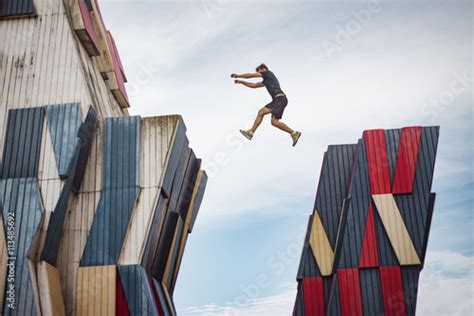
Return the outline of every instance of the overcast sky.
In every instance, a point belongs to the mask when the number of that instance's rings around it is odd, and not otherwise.
[[[129,82],[127,87],[131,103],[131,114],[149,116],[178,113],[184,116],[191,145],[211,176],[195,228],[188,242],[174,297],[180,315],[290,315],[296,292],[296,273],[308,216],[312,209],[323,153],[329,144],[355,143],[365,128],[396,128],[413,125],[441,125],[441,132],[433,189],[438,193],[425,268],[421,276],[418,309],[419,315],[450,314],[464,315],[473,312],[473,204],[474,200],[473,149],[473,10],[471,1],[242,1],[220,0],[198,1],[125,1],[101,0],[101,6],[105,21],[115,38]],[[264,61],[277,75],[290,101],[282,120],[303,133],[297,148],[292,148],[290,137],[272,127],[267,118],[250,143],[238,134],[238,128],[248,128],[258,109],[270,101],[265,89],[253,90],[233,84],[229,73],[250,71]]]

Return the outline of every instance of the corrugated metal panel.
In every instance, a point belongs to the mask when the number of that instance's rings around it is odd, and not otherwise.
[[[158,246],[156,252],[154,256],[153,263],[150,273],[153,277],[162,282],[164,275],[167,261],[170,254],[171,248],[175,233],[179,218],[179,214],[174,212],[168,212],[165,220],[162,232],[159,239]]]
[[[315,277],[311,278],[303,278],[304,307],[305,315],[310,316],[325,316],[325,311],[324,304],[325,306],[324,297],[324,293],[323,282],[321,277]]]
[[[359,273],[359,269],[338,269],[337,272],[338,278],[339,292],[341,307],[342,315],[350,315],[352,316],[363,315],[362,300],[360,282]]]
[[[78,131],[81,124],[81,120],[80,105],[77,103],[68,104],[50,105],[46,106],[46,116],[56,159],[56,163],[60,177],[64,178],[72,175],[67,173],[77,145],[79,141],[77,137]]]
[[[404,292],[401,274],[400,267],[380,267],[380,275],[382,291],[384,308],[384,315],[389,316],[395,316],[406,315],[405,301],[404,296]]]
[[[340,217],[342,202],[346,197],[353,163],[356,144],[351,145],[347,145],[329,146],[327,151],[324,156],[315,202],[315,208],[319,215],[329,239],[331,246],[334,247],[336,240]]]
[[[417,300],[418,288],[419,275],[421,271],[421,267],[402,267],[401,270],[402,278],[403,282],[404,296],[406,307],[406,314],[409,316],[416,316],[416,304]]]
[[[155,279],[152,278],[152,282],[154,286],[155,292],[158,299],[160,308],[161,308],[160,313],[162,312],[162,315],[167,316],[174,316],[177,314],[172,300],[168,292],[167,291],[166,287],[163,287],[163,285]]]
[[[334,255],[333,250],[330,244],[323,226],[319,217],[317,209],[313,215],[313,221],[311,229],[311,233],[309,242],[313,253],[321,273],[324,276],[329,276],[332,272],[333,263]]]
[[[391,184],[393,182],[397,160],[399,146],[400,144],[400,139],[401,129],[391,129],[389,130],[385,130],[385,134],[387,157]]]
[[[195,191],[193,194],[193,198],[191,202],[190,209],[191,212],[192,210],[192,214],[189,225],[189,233],[191,233],[195,223],[197,216],[199,210],[203,199],[205,190],[207,183],[208,177],[205,171],[201,170],[198,175],[198,179],[196,181],[196,186]]]
[[[120,278],[119,273],[117,273],[116,284],[116,316],[129,316],[130,314],[127,301],[125,292],[122,284]]]
[[[127,266],[119,266],[118,269],[120,277],[128,303],[129,310],[131,315],[154,315],[158,316],[158,310],[153,296],[152,289],[145,271],[140,265],[131,265]]]
[[[321,275],[320,271],[315,259],[309,243],[310,238],[311,234],[311,230],[313,219],[313,215],[309,216],[308,224],[304,244],[301,258],[297,275],[297,280],[301,280],[306,277],[320,277]]]
[[[417,158],[419,150],[419,145],[422,128],[420,127],[411,127],[402,129],[400,145],[397,158],[397,162],[392,189],[392,193],[397,194],[406,194],[412,192],[413,184],[415,173]]]
[[[30,16],[35,15],[35,8],[33,0],[4,0],[0,2],[0,19],[7,17],[13,18],[11,17]]]
[[[87,164],[91,151],[92,144],[95,134],[97,123],[97,113],[95,109],[91,106],[90,106],[83,124],[79,128],[78,134],[80,145],[80,149],[77,161],[76,169],[74,175],[72,183],[72,191],[78,193],[84,178]]]
[[[304,309],[304,304],[303,293],[302,284],[300,281],[298,284],[297,294],[296,297],[293,311],[292,315],[295,316],[305,316]]]
[[[58,270],[54,267],[43,261],[38,264],[37,275],[38,273],[38,281],[40,294],[41,310],[44,315],[54,315],[56,316],[65,315],[65,310],[64,303],[61,291],[60,279]]]
[[[384,315],[383,305],[382,294],[379,271],[378,269],[361,269],[360,272],[361,292],[362,296],[362,302],[364,315]]]
[[[366,146],[370,180],[371,194],[384,194],[391,193],[391,188],[386,149],[385,134],[383,130],[380,129],[376,130],[372,130],[364,131],[364,138]]]
[[[28,108],[26,109],[15,109],[9,111],[6,135],[1,168],[0,169],[0,178],[21,178],[36,177],[38,173],[38,165],[40,154],[41,139],[43,124],[44,108]]]
[[[39,229],[42,218],[43,212],[40,199],[39,189],[35,178],[22,178],[20,179],[12,179],[0,180],[0,202],[3,209],[1,210],[4,221],[4,225],[8,225],[5,220],[9,216],[9,212],[14,213],[15,248],[12,256],[16,257],[15,266],[15,301],[14,303],[15,309],[11,309],[6,306],[6,296],[3,308],[3,315],[36,315],[36,310],[33,291],[27,260],[27,256],[33,241]],[[5,232],[9,229],[5,226]]]
[[[126,90],[124,84],[126,80],[124,75],[124,71],[121,63],[118,51],[116,47],[115,42],[110,32],[108,30],[106,35],[108,47],[111,55],[114,69],[113,72],[108,74],[109,80],[109,86],[121,107],[126,108],[130,107],[130,106]]]
[[[339,294],[338,275],[334,274],[331,282],[331,286],[330,297],[327,306],[328,306],[327,313],[328,316],[340,316],[341,314],[341,304],[339,296]]]
[[[378,251],[376,236],[375,224],[373,211],[372,204],[370,204],[369,209],[362,247],[359,264],[359,268],[364,268],[375,267],[379,266]]]
[[[193,198],[193,194],[201,164],[201,160],[197,159],[193,151],[189,148],[190,156],[187,167],[177,206],[177,211],[183,219],[185,219],[189,210],[189,207]]]
[[[110,265],[109,266],[81,267],[78,269],[77,292],[77,308],[76,315],[81,316],[91,316],[116,315],[116,293],[117,271],[116,266]]]
[[[188,148],[189,142],[185,136],[185,145],[184,143],[185,148],[179,158],[179,160],[173,180],[170,193],[169,200],[169,209],[174,212],[178,212],[177,208],[182,186],[183,186],[184,177],[186,173],[186,168],[188,164],[190,157],[191,152]]]
[[[168,290],[171,295],[173,294],[174,286],[175,286],[174,281],[174,275],[179,259],[179,250],[183,236],[183,234],[185,223],[183,219],[179,217],[176,227],[175,235],[171,246],[169,256],[164,275],[163,282],[166,286]]]
[[[385,229],[381,220],[378,212],[374,212],[374,217],[377,236],[378,253],[379,257],[379,262],[380,266],[398,266],[399,262],[394,251]]]

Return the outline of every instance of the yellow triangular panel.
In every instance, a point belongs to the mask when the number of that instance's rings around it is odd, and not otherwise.
[[[392,194],[383,194],[379,195],[373,195],[372,197],[375,203],[376,207],[393,248],[399,261],[400,265],[408,265],[421,264],[421,263],[403,220],[395,200]]]
[[[334,256],[334,253],[328,238],[317,211],[314,212],[312,227],[311,229],[310,242],[311,248],[319,268],[322,276],[327,276],[331,275]]]

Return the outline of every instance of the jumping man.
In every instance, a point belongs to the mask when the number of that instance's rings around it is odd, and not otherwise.
[[[301,132],[295,131],[279,120],[282,118],[284,110],[288,103],[287,97],[286,96],[281,89],[279,82],[275,75],[271,72],[265,64],[261,64],[256,69],[256,73],[238,74],[232,74],[231,78],[243,78],[247,79],[252,78],[263,78],[262,82],[255,83],[239,80],[233,81],[237,84],[242,84],[250,88],[258,88],[265,87],[272,98],[271,102],[259,110],[258,114],[253,126],[250,130],[239,130],[243,135],[250,140],[251,140],[254,134],[261,123],[265,115],[272,113],[271,124],[276,127],[290,134],[293,141],[293,146],[296,145],[301,135]]]

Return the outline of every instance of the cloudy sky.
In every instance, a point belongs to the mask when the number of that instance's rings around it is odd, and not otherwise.
[[[421,278],[418,309],[420,315],[465,315],[473,312],[473,207],[474,201],[473,130],[473,9],[471,1],[396,1],[392,0],[312,1],[254,1],[212,0],[206,1],[102,0],[101,5],[106,24],[114,35],[127,75],[132,114],[147,116],[178,113],[184,116],[191,145],[203,161],[210,177],[205,197],[194,231],[190,237],[175,292],[175,301],[181,315],[290,315],[296,292],[296,274],[307,218],[311,212],[323,153],[329,144],[354,143],[366,128],[395,128],[413,125],[441,125],[441,132],[433,189],[438,194],[425,268]],[[251,71],[261,62],[266,62],[277,75],[289,100],[283,121],[304,133],[297,148],[292,148],[290,137],[271,127],[267,118],[252,142],[244,141],[237,132],[239,128],[249,127],[258,109],[270,100],[265,90],[253,90],[232,84],[229,73]]]

